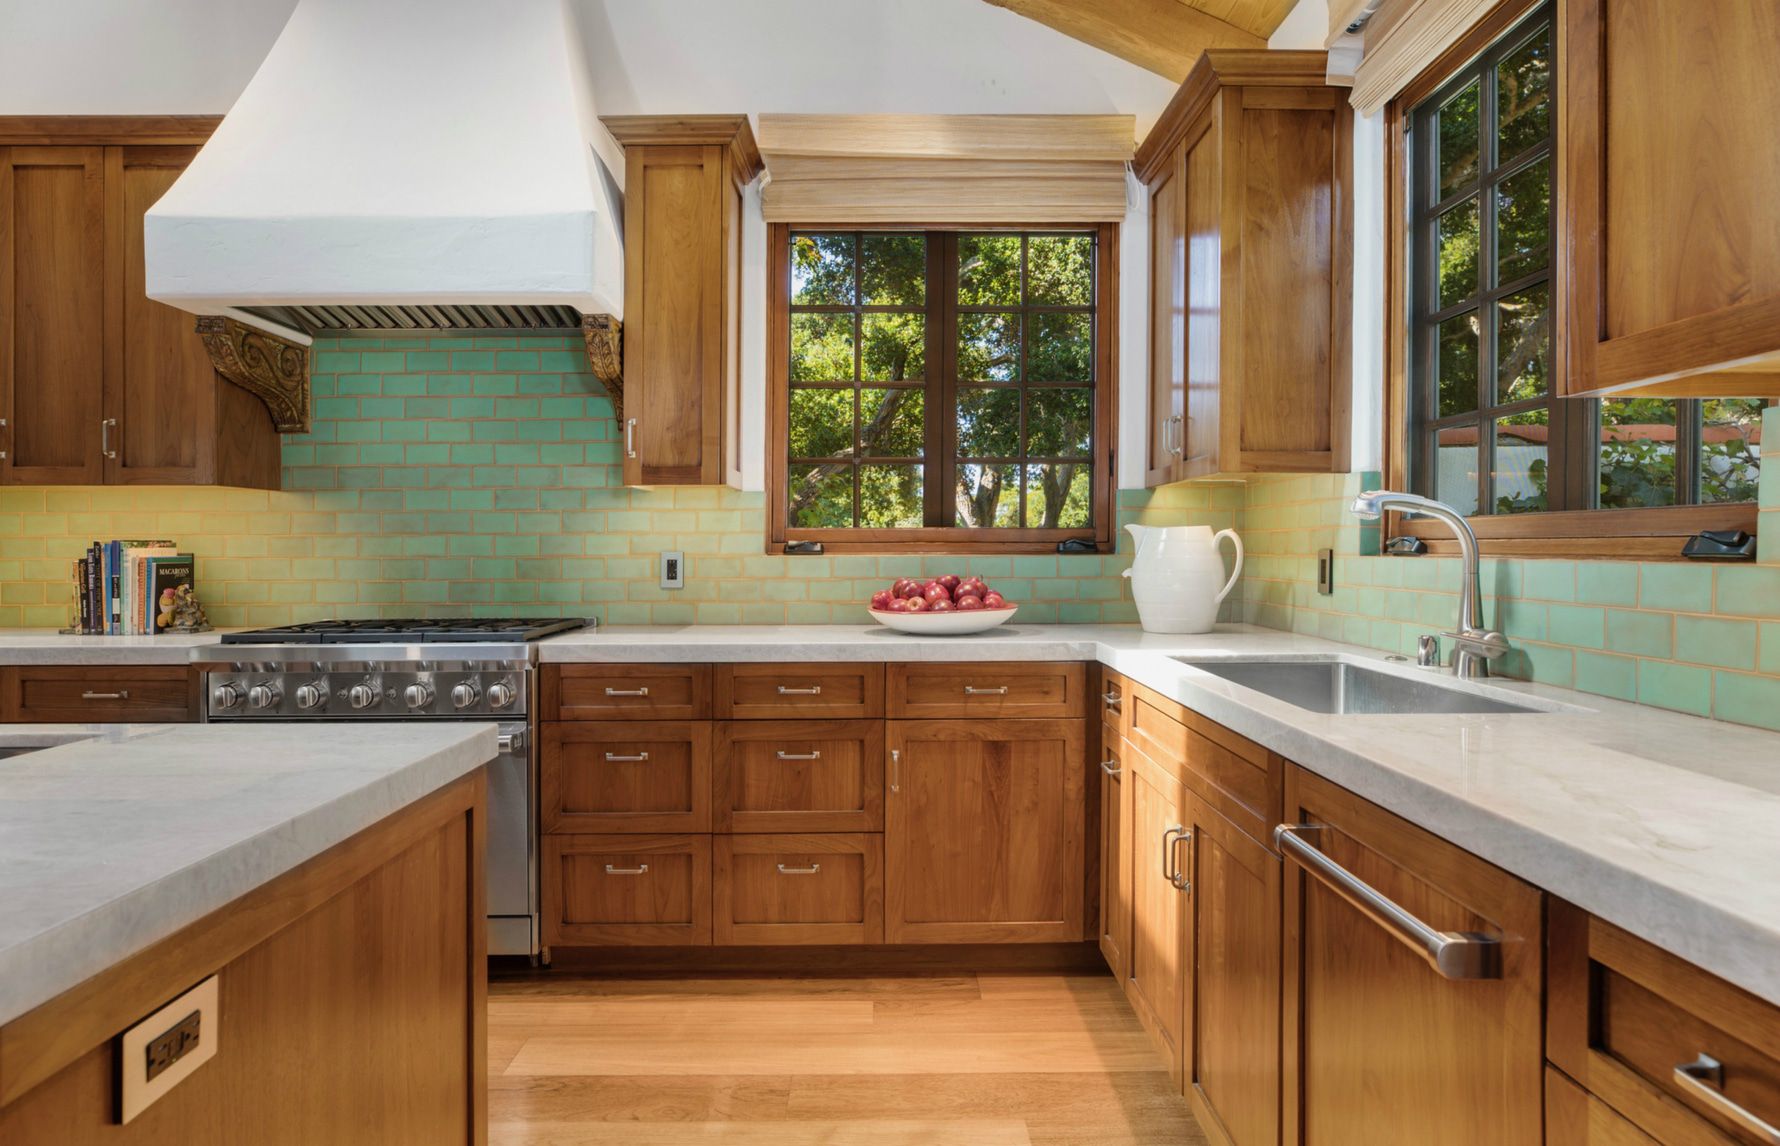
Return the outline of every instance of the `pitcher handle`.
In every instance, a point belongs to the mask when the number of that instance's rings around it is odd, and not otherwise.
[[[1240,579],[1244,558],[1244,549],[1239,535],[1232,529],[1224,529],[1215,534],[1213,540],[1214,547],[1227,536],[1234,546],[1235,558],[1234,568],[1228,580],[1216,597],[1216,602],[1220,604]]]

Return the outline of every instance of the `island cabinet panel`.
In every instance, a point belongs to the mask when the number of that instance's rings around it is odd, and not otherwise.
[[[1177,1085],[1183,1081],[1188,951],[1187,945],[1185,889],[1181,886],[1182,838],[1186,829],[1188,792],[1174,770],[1159,764],[1127,741],[1123,761],[1130,790],[1131,941],[1124,991],[1139,1019],[1162,1054]]]
[[[901,663],[889,666],[888,715],[894,719],[1080,717],[1087,714],[1086,693],[1088,676],[1085,664],[1073,662]]]
[[[1538,889],[1309,772],[1293,767],[1287,773],[1286,822],[1306,851],[1283,839],[1284,871],[1284,1142],[1291,1146],[1409,1146],[1435,1142],[1461,1146],[1542,1141],[1541,1005],[1544,961],[1543,896]],[[1437,970],[1421,944],[1367,902],[1375,894],[1437,932],[1472,933],[1461,951],[1479,956],[1470,966],[1449,952],[1445,971]]]
[[[1097,779],[1100,786],[1098,856],[1098,946],[1114,976],[1123,982],[1128,972],[1131,935],[1131,858],[1128,852],[1130,827],[1129,771],[1120,741],[1109,727],[1103,726]]]
[[[1597,1098],[1583,1090],[1557,1070],[1546,1067],[1546,1142],[1552,1146],[1664,1146],[1658,1140],[1649,1136]],[[1699,1139],[1703,1143],[1713,1140]]]
[[[883,716],[885,666],[881,664],[818,664],[727,664],[715,666],[715,714],[718,718],[753,719],[865,718]]]
[[[703,834],[669,835],[577,835],[545,835],[543,842],[543,927],[545,945],[658,946],[707,945],[712,941],[711,836]]]
[[[613,721],[580,723],[551,722],[543,725],[540,764],[540,808],[544,832],[708,832],[711,827],[711,727],[708,722],[668,721],[627,722]]]
[[[546,666],[542,674],[542,718],[547,721],[622,720],[703,720],[711,715],[711,670],[709,665],[677,664],[566,664]]]
[[[881,834],[854,834],[717,836],[714,853],[715,942],[719,945],[780,944],[874,944],[883,942],[883,883]]]
[[[1081,720],[889,721],[885,839],[886,861],[886,940],[893,943],[1072,942],[1084,940],[1086,734]]]
[[[200,709],[200,676],[187,666],[22,666],[0,669],[0,722],[59,723],[115,722],[196,722]]]
[[[713,788],[713,828],[720,832],[882,832],[884,791],[884,723],[876,720],[723,721],[717,724]]]

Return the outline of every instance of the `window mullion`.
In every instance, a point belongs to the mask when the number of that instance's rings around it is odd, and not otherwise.
[[[956,505],[951,493],[956,484],[954,455],[956,451],[956,235],[946,232],[931,232],[926,236],[929,261],[927,310],[930,345],[927,387],[924,400],[927,416],[924,439],[930,458],[926,473],[934,488],[926,519],[934,526],[956,526]]]

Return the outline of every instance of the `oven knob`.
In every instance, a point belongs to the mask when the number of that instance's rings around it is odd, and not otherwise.
[[[356,709],[363,709],[377,702],[380,696],[379,691],[367,684],[362,683],[351,686],[347,693],[347,697],[352,707]]]
[[[432,685],[424,682],[420,682],[408,686],[404,691],[404,698],[408,707],[418,709],[430,705],[434,697],[434,690]]]
[[[219,709],[229,709],[239,706],[244,698],[244,692],[234,683],[224,683],[213,689],[213,703]]]
[[[302,709],[312,709],[325,704],[328,694],[326,690],[313,684],[306,684],[299,687],[294,694],[298,706]]]
[[[276,686],[268,684],[258,684],[249,688],[247,695],[248,702],[252,707],[262,709],[275,707],[281,699],[281,692]]]
[[[450,698],[455,708],[466,708],[475,704],[480,696],[480,689],[472,682],[463,682],[453,687],[450,694]]]
[[[489,686],[487,693],[489,705],[493,708],[505,708],[512,704],[515,698],[515,693],[512,686],[503,682],[498,682]]]

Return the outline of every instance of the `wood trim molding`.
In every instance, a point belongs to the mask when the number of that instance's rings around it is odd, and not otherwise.
[[[1187,75],[1202,52],[1212,49],[1264,49],[1272,27],[1263,35],[1207,13],[1179,0],[987,0],[992,5],[1008,10],[1178,83]]]
[[[738,187],[744,187],[753,182],[765,167],[747,115],[625,115],[601,117],[601,122],[620,145],[671,146],[722,146],[730,149],[732,173]]]
[[[1328,54],[1322,51],[1221,50],[1204,52],[1135,152],[1131,163],[1140,180],[1148,184],[1155,182],[1189,129],[1221,90],[1232,87],[1253,88],[1323,86]]]
[[[1364,114],[1373,115],[1491,13],[1500,0],[1385,0],[1367,21],[1359,34],[1365,47],[1354,73],[1351,103]]]
[[[120,116],[48,115],[44,116],[0,116],[0,146],[67,145],[203,145],[222,121],[222,116],[200,115]]]
[[[615,420],[622,427],[624,419],[623,405],[624,393],[622,366],[622,323],[612,315],[585,315],[582,322],[582,334],[591,371],[606,389],[612,402]]]
[[[283,433],[306,433],[310,425],[310,355],[307,347],[224,316],[206,315],[197,317],[196,327],[218,375],[260,399],[266,406],[277,429]]]

